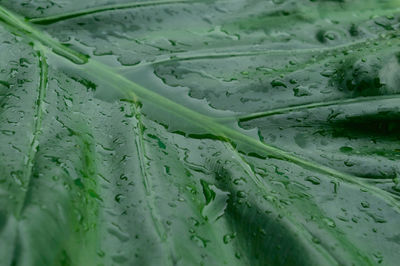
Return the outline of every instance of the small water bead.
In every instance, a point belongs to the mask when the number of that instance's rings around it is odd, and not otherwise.
[[[361,206],[364,208],[369,208],[370,206],[370,204],[368,202],[364,201],[365,202],[361,202]]]
[[[233,234],[227,234],[223,236],[223,242],[226,244],[230,243],[232,239],[234,239],[236,237],[236,233],[231,233]]]
[[[114,198],[116,202],[120,203],[121,199],[123,198],[122,194],[117,194]]]
[[[99,257],[104,257],[105,256],[105,252],[101,250],[99,250],[98,249],[97,254]]]
[[[211,241],[209,240],[208,240],[197,235],[191,235],[190,239],[196,243],[199,247],[203,248],[207,247],[207,243]]]
[[[294,88],[293,87],[294,96],[299,97],[309,96],[313,94],[309,91],[309,88],[302,86],[298,86]]]
[[[335,221],[329,218],[325,217],[324,219],[323,217],[323,221],[330,227],[335,228],[336,226]]]
[[[246,194],[244,191],[238,191],[236,194],[238,198],[246,198],[247,195]]]
[[[282,80],[274,79],[276,80],[272,80],[271,83],[272,87],[282,87],[287,88],[287,86]]]
[[[314,185],[319,185],[321,182],[319,178],[314,176],[309,176],[305,178],[305,181],[307,181],[313,184]]]

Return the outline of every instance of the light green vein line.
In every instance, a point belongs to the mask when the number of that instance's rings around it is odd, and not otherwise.
[[[377,96],[361,97],[348,99],[342,99],[330,101],[305,104],[287,107],[274,109],[262,112],[253,113],[251,114],[241,115],[234,117],[226,117],[220,118],[217,120],[223,122],[226,121],[236,121],[243,122],[259,118],[282,114],[304,110],[314,109],[316,108],[333,106],[354,104],[366,102],[369,102],[385,100],[396,100],[400,99],[400,94],[393,95]]]
[[[96,7],[75,11],[70,12],[52,16],[39,18],[31,18],[27,21],[37,24],[44,24],[46,25],[73,18],[84,16],[86,15],[100,13],[115,10],[127,9],[143,7],[165,5],[169,4],[188,3],[195,1],[181,0],[165,0],[163,1],[147,1],[130,3],[122,4],[115,4]]]
[[[157,234],[159,238],[161,243],[164,243],[167,247],[168,254],[171,261],[174,262],[174,253],[168,238],[166,230],[162,224],[161,219],[158,215],[156,205],[154,201],[154,194],[152,190],[152,183],[148,176],[146,169],[146,161],[147,163],[146,155],[146,151],[145,144],[143,138],[144,130],[144,126],[142,122],[140,109],[139,104],[135,104],[136,100],[131,104],[132,113],[133,112],[137,121],[136,125],[134,126],[135,136],[135,140],[137,148],[139,164],[140,169],[143,180],[143,185],[145,189],[146,195],[148,197],[147,204],[150,211],[151,218]],[[132,95],[133,99],[137,99],[135,95]]]
[[[122,91],[128,97],[132,97],[132,93],[142,101],[152,103],[176,115],[189,123],[194,123],[201,126],[208,131],[220,136],[226,137],[235,141],[235,143],[250,146],[258,151],[298,165],[306,169],[313,170],[327,175],[335,179],[338,179],[363,188],[381,198],[393,207],[396,211],[400,213],[400,203],[395,200],[388,192],[381,190],[371,185],[363,183],[353,176],[319,164],[294,156],[289,153],[260,141],[219,123],[212,118],[201,114],[186,107],[176,103],[132,81],[117,73],[110,67],[94,60],[87,60],[86,64],[82,65],[82,70],[103,82],[111,88]],[[34,29],[27,23],[19,19],[18,16],[12,14],[7,10],[0,6],[0,19],[18,30],[27,31],[31,33],[27,37],[33,38],[40,41],[54,51],[54,44],[58,50],[64,47],[47,35]],[[63,53],[64,57],[74,62],[73,50],[65,48]]]
[[[48,35],[41,32],[34,28],[29,24],[21,17],[12,13],[8,10],[1,6],[0,7],[0,21],[2,21],[7,25],[21,32],[26,36],[34,39],[40,41],[44,45],[50,48],[54,52],[60,55],[77,64],[85,64],[88,60],[87,56],[73,50],[61,44],[57,41],[52,38]]]
[[[141,174],[143,178],[143,184],[145,189],[146,195],[149,199],[148,203],[153,223],[156,229],[158,235],[161,241],[165,241],[166,237],[165,231],[163,228],[159,218],[155,213],[155,208],[152,191],[151,182],[147,174],[146,169],[146,161],[145,148],[143,138],[143,125],[141,119],[141,115],[138,109],[138,106],[132,106],[136,104],[132,102],[131,108],[135,115],[137,122],[134,127],[135,133],[135,141],[137,148],[139,162],[140,166]]]
[[[34,117],[34,123],[33,136],[31,141],[29,150],[28,157],[23,174],[24,186],[24,192],[23,197],[21,201],[16,210],[16,214],[17,220],[20,216],[26,203],[26,196],[30,186],[32,175],[32,171],[35,157],[37,150],[39,144],[38,139],[41,132],[43,112],[44,110],[44,98],[46,97],[46,93],[48,80],[48,66],[42,51],[38,51],[37,55],[39,59],[40,77],[38,92],[38,96],[35,104],[36,110]]]
[[[248,51],[238,52],[220,52],[221,49],[209,50],[205,50],[197,53],[189,52],[175,53],[167,55],[163,55],[158,57],[153,60],[144,61],[138,64],[129,67],[125,67],[121,72],[131,71],[131,70],[146,66],[163,64],[171,62],[189,61],[209,59],[219,59],[239,57],[246,57],[268,55],[285,55],[314,54],[315,57],[311,60],[308,60],[306,63],[297,65],[294,69],[285,69],[285,71],[293,72],[306,65],[317,63],[333,55],[328,52],[342,52],[359,49],[364,49],[368,48],[368,44],[375,45],[375,43],[391,40],[391,39],[396,40],[396,32],[394,31],[384,36],[380,36],[335,46],[327,47],[319,47],[299,49],[255,49],[251,46],[245,47],[241,46],[240,48]]]

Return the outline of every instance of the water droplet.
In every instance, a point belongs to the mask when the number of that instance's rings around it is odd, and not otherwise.
[[[178,205],[177,204],[173,202],[169,202],[168,204],[170,207],[174,208]]]
[[[247,181],[243,178],[237,178],[233,180],[233,183],[236,185],[244,185],[246,182]]]
[[[235,256],[237,259],[241,259],[241,253],[239,252],[235,252]]]
[[[312,241],[317,244],[320,244],[321,242],[318,238],[314,237],[312,237]]]
[[[319,185],[321,183],[319,178],[314,176],[309,176],[305,178],[305,180],[315,185]]]
[[[346,161],[344,161],[344,165],[348,167],[351,167],[355,165],[356,164],[348,160]]]
[[[120,203],[121,199],[123,198],[122,194],[117,194],[114,199],[115,199],[116,202]]]
[[[333,76],[336,72],[336,70],[327,69],[329,70],[325,70],[321,72],[320,71],[320,75],[325,77],[329,77]]]
[[[361,202],[362,207],[365,208],[369,208],[370,206],[370,204],[368,202],[364,201],[365,202]]]
[[[294,96],[299,97],[309,96],[312,95],[312,94],[307,87],[301,86],[302,85],[298,86],[294,88],[293,87]]]
[[[22,179],[23,173],[22,171],[12,171],[10,174],[14,181],[18,186],[23,186],[24,183]]]
[[[382,263],[383,259],[383,254],[382,256],[381,252],[378,251],[378,252],[373,253],[374,258],[375,258],[378,263]]]
[[[276,79],[272,81],[271,82],[272,87],[282,87],[287,88],[286,84],[281,80],[278,80]]]
[[[191,223],[191,224],[195,226],[199,226],[200,224],[198,220],[193,217],[190,217],[189,220]]]
[[[189,238],[193,241],[197,243],[196,244],[200,247],[204,248],[206,247],[208,242],[210,242],[210,241],[201,237],[197,235],[193,235]]]
[[[113,224],[113,226],[108,228],[107,230],[108,232],[109,233],[114,236],[119,240],[122,242],[125,242],[129,240],[130,239],[129,235],[121,231],[121,229],[115,224]]]
[[[226,245],[227,244],[233,239],[236,237],[236,233],[232,233],[234,234],[227,234],[223,236],[223,241]]]
[[[339,215],[335,217],[342,221],[347,222],[349,221],[349,219],[343,216]]]
[[[1,130],[1,133],[4,135],[11,136],[15,134],[15,131],[7,130]]]
[[[329,218],[325,217],[324,219],[323,217],[323,221],[330,227],[335,228],[336,226],[335,221]]]
[[[378,214],[371,213],[367,213],[372,219],[373,217],[374,222],[377,223],[385,223],[387,222],[385,218],[382,216]]]
[[[340,151],[344,153],[349,153],[353,151],[353,148],[351,147],[346,146],[342,146],[341,148],[340,146]]]
[[[236,194],[238,198],[246,198],[246,193],[243,191],[238,191]]]
[[[206,203],[202,210],[202,215],[207,219],[212,222],[216,220],[223,215],[225,210],[227,206],[227,202],[229,193],[221,190],[214,186],[209,184],[205,181],[201,179],[201,184],[203,188],[203,194],[206,200]]]
[[[113,257],[112,255],[112,260],[117,263],[120,264],[124,263],[128,260],[127,257],[126,257],[122,255],[114,255]]]
[[[97,199],[101,201],[103,201],[103,200],[97,192],[93,191],[95,190],[89,189],[88,192],[89,196],[91,196],[93,198]]]

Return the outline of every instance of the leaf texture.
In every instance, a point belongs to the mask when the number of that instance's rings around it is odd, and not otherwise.
[[[397,265],[400,236],[397,229],[400,216],[399,157],[400,85],[400,2],[396,0],[374,1],[209,0],[205,1],[166,0],[154,1],[49,1],[0,1],[1,43],[0,82],[0,265]]]

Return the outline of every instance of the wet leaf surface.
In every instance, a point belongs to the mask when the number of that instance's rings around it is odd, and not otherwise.
[[[396,0],[374,1],[224,0],[88,1],[0,0],[0,265],[396,265],[399,259],[400,175],[400,109],[400,2]]]

